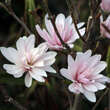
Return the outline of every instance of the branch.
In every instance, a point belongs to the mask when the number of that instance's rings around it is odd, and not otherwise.
[[[92,110],[96,110],[96,108],[102,100],[107,93],[108,93],[109,89],[108,87],[105,91],[96,103],[92,109]]]
[[[28,110],[25,108],[19,103],[14,99],[8,95],[8,94],[5,88],[3,87],[5,86],[0,85],[0,90],[4,96],[5,100],[5,102],[9,102],[9,103],[14,105],[14,106],[20,110]]]
[[[48,0],[44,0],[45,2],[47,11],[49,15],[49,19],[50,19],[52,23],[56,33],[63,46],[66,47],[71,53],[71,50],[69,46],[63,41],[59,33],[55,23],[55,20],[50,11],[48,7]]]
[[[9,6],[4,6],[6,5],[0,2],[0,6],[6,10],[12,17],[13,15],[13,18],[17,21],[18,21],[19,24],[26,30],[28,34],[31,34],[31,32],[24,22],[21,21],[16,15],[13,11],[11,7]]]
[[[73,8],[74,10],[73,3],[71,6],[71,1],[70,0],[66,0],[68,7],[70,11],[70,13],[72,17],[74,24],[76,30],[81,40],[85,43],[86,43],[85,39],[82,37],[77,26],[76,20],[73,13]]]

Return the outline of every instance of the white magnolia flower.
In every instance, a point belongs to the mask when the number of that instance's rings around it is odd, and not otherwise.
[[[84,95],[88,100],[92,102],[96,102],[96,98],[95,93],[96,92],[99,90],[102,90],[107,86],[103,85],[107,82],[110,82],[110,78],[107,77],[99,73],[101,72],[105,69],[107,65],[106,62],[102,61],[100,61],[101,57],[101,55],[95,55],[91,56],[92,53],[91,50],[89,50],[84,53],[80,52],[77,52],[77,55],[75,61],[69,54],[68,59],[68,69],[62,68],[60,71],[63,76],[68,79],[72,81],[73,82],[69,85],[68,89],[72,92],[77,94],[81,93],[84,94]]]
[[[61,14],[58,14],[55,20],[55,24],[58,31],[60,35],[62,40],[71,48],[73,48],[74,45],[72,44],[77,40],[75,39],[79,39],[79,36],[76,30],[74,23],[72,23],[72,18],[71,16],[65,17],[64,14],[60,13]],[[41,29],[39,25],[36,25],[37,32],[38,32],[41,37],[45,40],[49,47],[49,48],[57,50],[65,49],[64,48],[56,33],[54,28],[51,22],[48,18],[48,14],[46,14],[45,19],[45,23],[46,29]],[[81,22],[77,24],[77,26],[81,35],[83,36],[85,33],[85,27],[81,28],[83,26],[84,26],[85,23],[83,22]]]
[[[40,44],[37,48],[34,48],[35,42],[35,37],[34,35],[30,35],[28,38],[25,36],[18,39],[16,43],[17,50],[11,47],[5,48],[6,47],[1,47],[0,49],[5,58],[7,58],[12,64],[4,64],[3,67],[7,72],[8,73],[12,75],[16,78],[22,77],[24,73],[25,75],[25,85],[26,87],[30,87],[32,83],[32,78],[40,82],[45,82],[44,76],[45,77],[47,77],[46,71],[55,73],[56,72],[51,66],[55,61],[55,57],[57,54],[57,53],[52,51],[48,52],[47,51],[48,49],[46,43],[44,43]]]

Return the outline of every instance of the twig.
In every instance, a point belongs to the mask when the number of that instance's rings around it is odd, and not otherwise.
[[[71,4],[70,0],[66,0],[67,2],[68,7],[70,11],[70,13],[72,17],[74,24],[76,30],[81,40],[85,43],[86,43],[85,39],[82,37],[77,26],[76,19],[75,18],[72,10],[74,9],[73,4],[71,6]]]
[[[107,26],[103,23],[101,23],[101,24],[106,31],[110,34],[110,31]]]
[[[7,96],[5,96],[5,101],[11,103],[12,104],[20,110],[28,110],[22,106],[15,100],[11,97]]]
[[[108,95],[108,110],[110,110],[110,90],[109,88]]]
[[[92,110],[96,110],[96,108],[102,100],[107,93],[108,93],[109,89],[108,87],[105,91],[96,103],[92,109]]]
[[[93,20],[92,16],[89,16],[87,24],[86,31],[84,37],[87,42],[89,38],[90,31],[93,21]]]
[[[11,16],[13,16],[14,19],[17,20],[18,23],[26,30],[28,34],[31,34],[31,32],[24,22],[21,21],[16,15],[13,11],[12,8],[8,6],[9,7],[5,6],[6,5],[0,2],[0,6],[6,10]]]
[[[79,102],[80,94],[76,94],[75,97],[74,104],[72,110],[77,110],[78,102]]]
[[[28,110],[25,108],[14,99],[8,95],[8,94],[5,88],[3,87],[5,86],[0,85],[0,90],[4,96],[5,100],[5,102],[9,102],[9,103],[14,105],[14,106],[20,110]]]

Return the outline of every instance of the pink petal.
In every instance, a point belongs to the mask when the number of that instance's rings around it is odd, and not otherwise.
[[[56,26],[59,32],[60,36],[62,36],[62,33],[64,29],[65,21],[65,16],[62,14],[58,14],[55,21]]]
[[[61,75],[70,80],[73,81],[72,75],[69,73],[67,69],[63,68],[60,70]]]
[[[73,83],[69,85],[68,89],[72,92],[77,94],[82,93],[83,93],[83,89],[81,85],[82,84],[75,83]]]

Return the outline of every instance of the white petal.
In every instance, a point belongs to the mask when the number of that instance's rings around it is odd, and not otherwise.
[[[101,57],[101,55],[93,55],[95,56],[91,56],[88,63],[89,63],[89,67],[91,67],[96,66],[99,61],[100,61]]]
[[[83,36],[84,36],[86,29],[87,28],[81,28],[83,29],[79,29],[79,31],[82,37]]]
[[[40,82],[45,82],[45,79],[43,77],[36,73],[32,72],[30,72],[31,77]]]
[[[83,91],[85,92],[83,93],[86,98],[90,101],[92,102],[96,102],[96,97],[94,92]]]
[[[74,47],[74,44],[68,44],[69,47],[72,48]]]
[[[25,51],[29,51],[34,48],[35,41],[35,37],[32,33],[28,38],[24,37],[18,39],[16,45],[18,50],[22,52]]]
[[[21,68],[15,65],[8,64],[4,64],[3,67],[8,73],[13,75],[16,74],[23,74],[24,72],[23,68]]]
[[[102,76],[102,77],[96,79],[97,82],[103,83],[103,84],[107,82],[110,83],[110,78],[109,78],[103,75],[100,75],[100,76]],[[99,76],[99,75],[98,75]]]
[[[33,62],[34,62],[44,55],[47,50],[48,50],[48,47],[46,43],[41,43],[38,47],[33,49],[32,52],[33,58]]]
[[[105,85],[98,82],[96,82],[95,85],[98,89],[98,90],[102,90],[106,88],[106,86]]]
[[[0,49],[2,53],[4,56],[5,57],[11,62],[13,63],[17,62],[18,58],[18,54],[16,50],[16,49],[9,47],[10,48],[1,47]]]
[[[41,69],[37,68],[34,68],[32,71],[32,72],[37,78],[37,75],[45,77],[47,77],[47,75],[45,71]]]
[[[53,64],[54,63],[56,59],[54,58],[50,58],[52,59],[45,60],[44,64],[45,66],[49,66]]]
[[[47,30],[52,37],[56,34],[55,33],[53,26],[51,22],[48,18],[48,14],[46,14],[45,19],[45,23]]]
[[[96,65],[93,69],[94,69],[92,73],[97,74],[98,74],[104,70],[107,66],[106,62],[102,61],[100,61],[99,64]]]
[[[58,54],[55,52],[51,51],[46,53],[45,54],[43,58],[43,60],[48,60],[54,58],[56,58],[54,57]]]
[[[77,93],[75,94],[83,93],[83,89],[81,85],[82,84],[75,83],[73,83],[69,85],[68,89],[72,92]]]
[[[35,41],[35,37],[32,33],[31,36],[30,34],[26,41],[26,47],[27,51],[28,51],[34,48]]]
[[[36,61],[37,62],[33,65],[36,67],[41,67],[45,66],[44,63],[44,61],[43,60],[40,60]]]
[[[16,45],[17,49],[23,52],[24,50],[25,52],[25,42],[27,38],[26,36],[22,37],[21,37],[17,40]]]
[[[76,60],[75,61],[85,60],[89,58],[91,56],[92,52],[91,50],[87,50],[85,53],[79,52],[77,52]]]
[[[86,23],[83,22],[81,22],[77,24],[77,27],[80,28]]]
[[[46,71],[52,73],[50,72],[55,73],[56,73],[56,70],[50,66],[46,66],[46,67],[41,68]]]
[[[25,77],[25,85],[26,87],[30,87],[32,84],[32,78],[28,72]]]
[[[16,73],[18,74],[14,74],[12,75],[16,78],[19,78],[23,76],[23,73]]]
[[[63,67],[60,71],[61,75],[70,80],[73,81],[72,76],[73,75],[69,74],[68,70],[64,68]]]
[[[46,41],[49,42],[51,42],[51,39],[49,35],[45,29],[41,30],[40,26],[38,25],[36,25],[36,29],[40,36],[41,37]]]
[[[82,86],[88,91],[92,92],[96,92],[97,91],[97,87],[95,85],[91,84],[87,84]]]
[[[70,16],[68,16],[65,21],[66,23],[71,24],[72,22],[72,17]]]
[[[68,55],[68,66],[73,66],[74,62],[74,60],[71,55]]]
[[[56,26],[60,34],[60,36],[63,31],[65,23],[65,16],[62,14],[58,14],[55,21]]]

